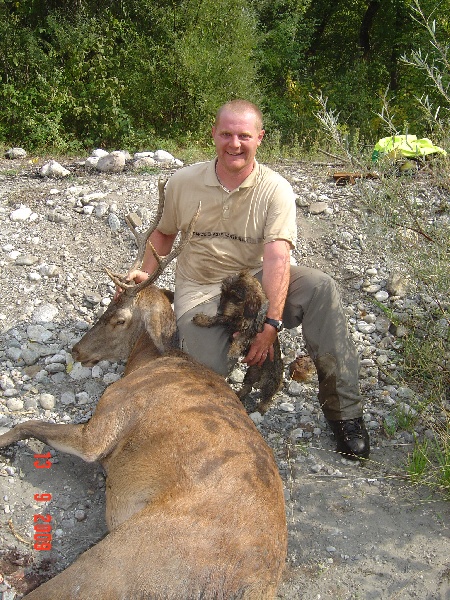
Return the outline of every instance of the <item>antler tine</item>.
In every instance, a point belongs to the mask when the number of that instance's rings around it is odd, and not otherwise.
[[[186,231],[181,233],[181,238],[178,244],[173,248],[169,254],[164,257],[161,257],[150,242],[150,246],[153,254],[158,264],[157,268],[151,273],[147,279],[136,286],[136,291],[139,291],[156,280],[161,274],[169,263],[180,254],[182,250],[189,242],[192,236],[194,227],[200,213],[201,207],[201,203],[199,203],[196,212],[190,222]]]
[[[139,233],[127,215],[126,221],[134,236],[135,237],[138,249],[137,254],[130,271],[140,268],[145,252],[147,242],[150,236],[157,227],[162,216],[165,200],[165,186],[168,180],[168,179],[158,179],[159,199],[157,212],[149,228],[144,233]]]
[[[125,276],[113,273],[109,268],[105,267],[103,268],[111,280],[115,283],[118,288],[125,289],[135,288],[135,281],[128,281]]]

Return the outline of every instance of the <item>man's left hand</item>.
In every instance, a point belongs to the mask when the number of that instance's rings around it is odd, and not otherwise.
[[[274,351],[273,344],[276,339],[277,335],[275,328],[268,324],[265,324],[262,332],[257,334],[246,356],[246,357],[241,361],[249,366],[257,365],[260,366],[264,363],[268,356],[272,362],[274,358]]]

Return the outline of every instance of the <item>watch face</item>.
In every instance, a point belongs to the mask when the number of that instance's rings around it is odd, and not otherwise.
[[[277,332],[281,331],[283,328],[283,322],[281,321],[269,318],[266,318],[266,322],[276,328]]]

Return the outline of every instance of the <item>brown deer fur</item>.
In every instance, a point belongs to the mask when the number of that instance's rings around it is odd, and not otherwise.
[[[110,532],[104,539],[80,556],[70,567],[26,596],[27,600],[265,600],[274,598],[283,569],[286,553],[286,525],[282,484],[272,453],[246,413],[237,397],[222,378],[172,347],[175,319],[167,297],[152,284],[131,296],[127,289],[73,349],[74,357],[89,366],[103,359],[128,359],[124,377],[107,388],[89,422],[77,425],[63,425],[34,421],[22,423],[0,437],[0,448],[26,438],[34,437],[61,451],[76,455],[89,462],[99,460],[106,472],[106,519]]]
[[[218,325],[223,326],[229,334],[231,342],[227,357],[232,362],[246,355],[256,334],[262,330],[268,307],[268,302],[260,283],[248,270],[244,270],[236,275],[232,275],[224,279],[221,286],[221,292],[217,314],[212,318],[201,312],[194,316],[193,321],[196,325],[207,327]],[[242,387],[238,392],[238,396],[251,411],[254,407],[246,399],[253,387],[260,387],[260,401],[256,408],[261,414],[265,413],[272,404],[274,395],[279,389],[282,383],[284,366],[282,360],[278,336],[274,344],[274,360],[266,359],[262,366],[254,365],[247,368]],[[237,331],[239,336],[233,336]]]

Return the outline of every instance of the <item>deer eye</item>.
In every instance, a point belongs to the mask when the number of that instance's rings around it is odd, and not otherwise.
[[[125,323],[125,318],[120,318],[116,320],[115,325],[115,326],[120,325],[124,325]]]

